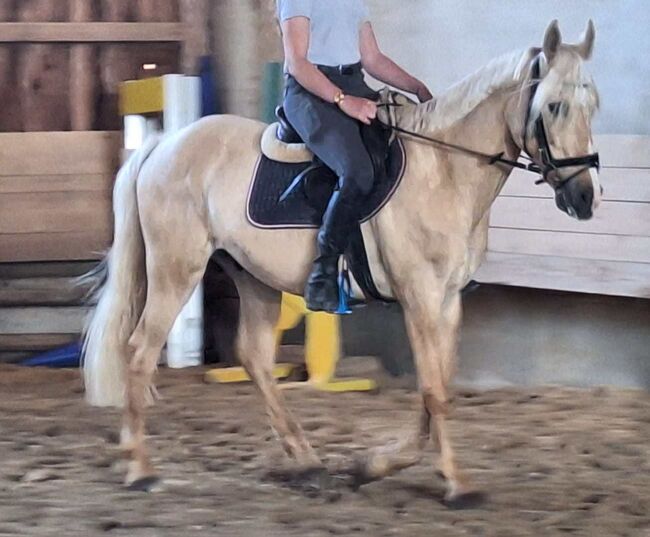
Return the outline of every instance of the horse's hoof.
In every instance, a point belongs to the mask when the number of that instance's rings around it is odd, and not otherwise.
[[[380,480],[381,476],[376,473],[371,471],[370,466],[371,466],[367,457],[359,458],[353,461],[347,472],[350,478],[349,487],[355,492],[359,490],[364,485]]]
[[[149,476],[140,478],[127,485],[128,491],[141,492],[153,492],[156,488],[161,482],[160,478],[156,476]]]
[[[327,469],[323,466],[317,466],[298,471],[292,480],[293,487],[298,488],[302,492],[309,497],[317,497],[332,490],[333,486],[332,479]]]
[[[456,510],[471,509],[476,509],[483,505],[487,499],[487,495],[481,491],[475,490],[469,490],[467,491],[450,491],[446,494],[443,502],[448,508]]]
[[[309,497],[319,497],[323,496],[334,502],[340,495],[335,489],[332,478],[327,469],[323,466],[311,466],[306,468],[300,468],[276,469],[267,473],[267,477],[274,481],[278,482]]]

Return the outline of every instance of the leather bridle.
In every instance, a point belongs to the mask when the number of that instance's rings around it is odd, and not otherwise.
[[[534,134],[537,142],[539,163],[528,149],[528,127],[531,120],[533,104],[541,80],[540,75],[540,69],[541,55],[537,55],[531,68],[531,77],[533,81],[530,91],[522,140],[522,150],[527,154],[523,157],[531,161],[526,163],[505,158],[503,152],[496,154],[485,153],[423,135],[394,125],[382,123],[382,125],[396,132],[402,133],[434,144],[444,149],[460,152],[476,158],[486,159],[490,165],[502,164],[542,175],[542,179],[538,180],[535,184],[547,183],[556,191],[579,174],[591,168],[600,169],[599,153],[593,153],[582,156],[557,159],[552,154],[546,131],[542,114],[535,119]],[[559,177],[559,169],[581,166],[579,170],[566,177]],[[399,107],[403,105],[395,103],[381,103],[379,107]],[[551,178],[554,171],[556,176]]]
[[[545,127],[542,113],[540,112],[534,123],[534,132],[538,147],[538,153],[540,164],[537,171],[541,174],[543,179],[539,180],[536,184],[546,182],[556,190],[581,173],[591,168],[600,169],[599,153],[593,153],[582,156],[557,159],[552,154]],[[541,55],[537,55],[531,69],[531,75],[533,82],[531,86],[523,135],[523,149],[532,160],[535,160],[528,147],[528,126],[531,120],[533,103],[541,80],[540,75],[540,69]],[[581,166],[579,170],[566,177],[559,177],[559,169]],[[551,172],[555,172],[559,178],[550,179]]]

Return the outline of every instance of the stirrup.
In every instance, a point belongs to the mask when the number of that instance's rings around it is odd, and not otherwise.
[[[346,260],[344,260],[344,266],[340,273],[338,278],[339,300],[339,306],[335,313],[335,314],[342,315],[352,314],[352,311],[349,306],[350,300],[352,296],[351,289],[351,285],[348,266]]]

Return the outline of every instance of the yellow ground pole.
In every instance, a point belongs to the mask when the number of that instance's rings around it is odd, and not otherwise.
[[[319,390],[333,392],[356,391],[367,391],[376,389],[376,383],[370,379],[335,379],[334,375],[341,351],[340,320],[338,316],[321,312],[312,312],[307,309],[303,298],[285,293],[283,297],[280,316],[276,330],[276,341],[279,346],[284,332],[297,326],[301,320],[305,317],[305,361],[308,374],[308,381],[287,383],[280,385],[285,388],[312,387]],[[241,367],[209,370],[206,376],[207,380],[215,382],[241,382],[249,379]],[[291,373],[290,364],[278,364],[273,374],[278,378],[284,378]]]

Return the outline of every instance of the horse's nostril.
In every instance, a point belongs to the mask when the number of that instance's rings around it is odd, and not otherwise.
[[[603,195],[604,193],[604,189],[602,185],[600,185],[600,194]]]

